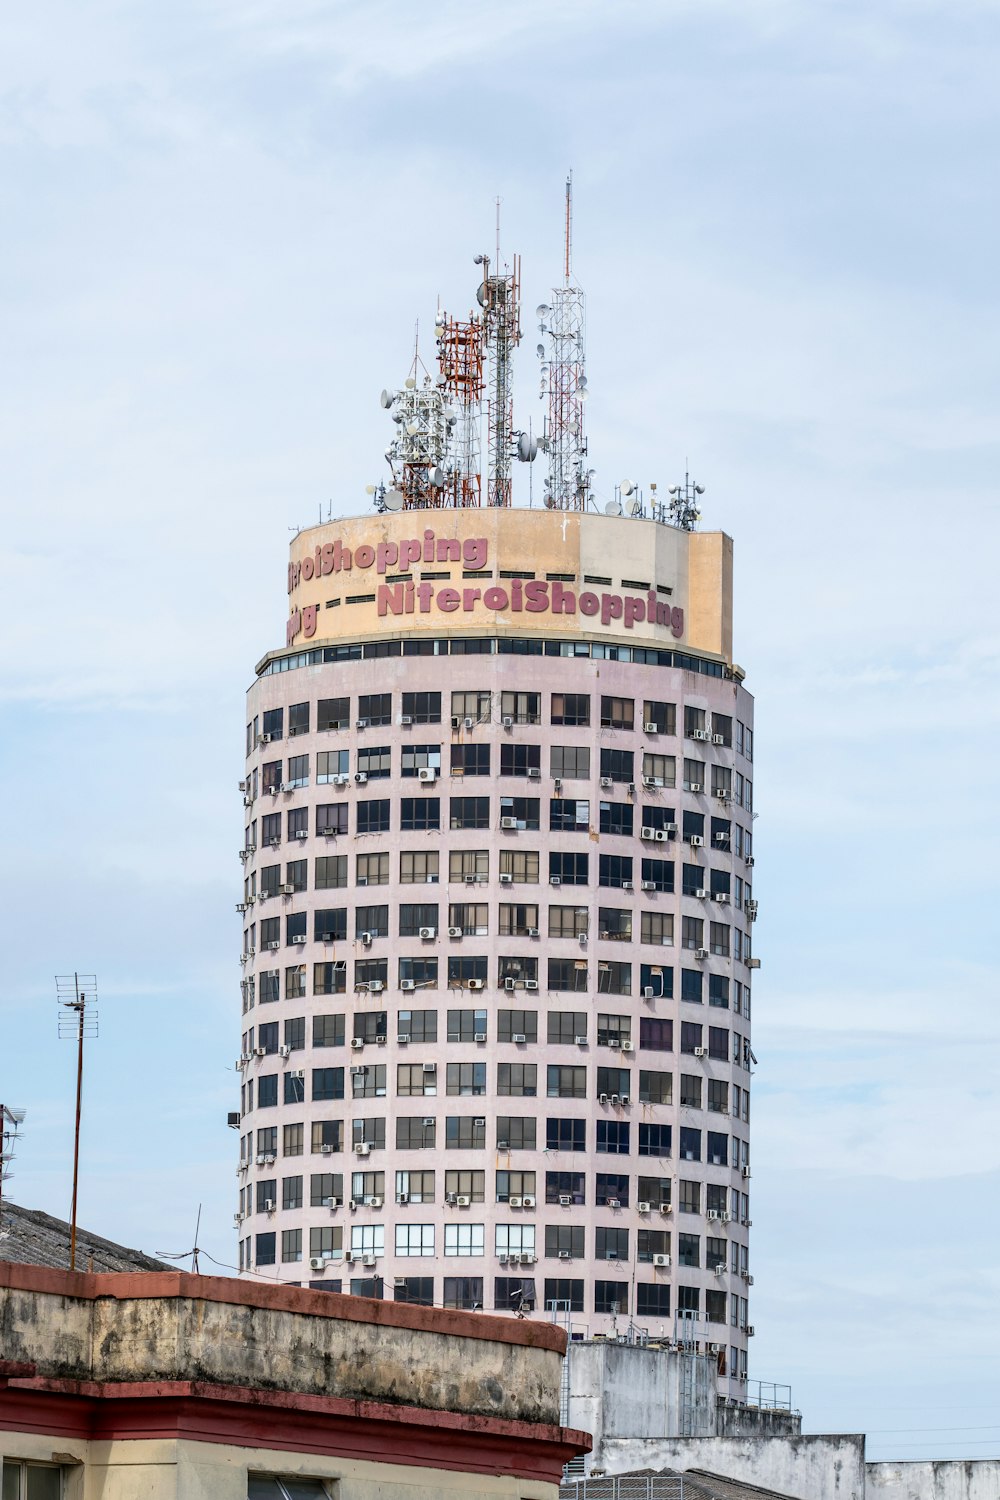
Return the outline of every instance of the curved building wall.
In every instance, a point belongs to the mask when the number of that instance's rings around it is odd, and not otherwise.
[[[324,1289],[549,1316],[591,1333],[638,1327],[714,1347],[735,1390],[746,1371],[752,872],[752,702],[731,659],[731,543],[722,534],[690,534],[642,521],[510,511],[377,515],[303,531],[291,546],[287,645],[263,659],[248,699],[245,786],[242,1085],[239,1227],[242,1269]]]

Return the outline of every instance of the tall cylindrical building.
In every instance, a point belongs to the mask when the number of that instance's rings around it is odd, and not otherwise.
[[[748,1303],[750,1007],[752,895],[752,702],[731,654],[731,540],[635,518],[510,508],[379,513],[303,530],[291,544],[287,641],[262,659],[248,697],[246,738],[239,1228],[241,1268],[304,1286],[439,1305],[556,1317],[589,1334],[637,1327],[714,1352],[736,1395],[745,1376]]]

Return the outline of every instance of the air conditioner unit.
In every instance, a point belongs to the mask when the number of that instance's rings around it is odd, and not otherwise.
[[[400,981],[400,988],[404,991],[413,991],[415,988],[415,981],[409,979]]]
[[[537,767],[528,767],[526,774],[529,779],[536,780],[540,780],[541,776],[541,770]]]
[[[761,962],[759,958],[750,958],[746,960],[747,967],[751,969],[759,969]]]
[[[369,1269],[375,1268],[377,1261],[376,1256],[369,1254],[363,1256],[362,1261],[362,1266]]]
[[[708,1049],[704,1047],[695,1047],[693,1050],[693,1056],[701,1058],[706,1058],[708,1055]]]
[[[264,1212],[269,1214],[274,1212],[275,1208],[275,1201],[269,1198],[264,1200]]]
[[[614,784],[612,776],[602,776],[600,779],[600,784],[602,788],[612,788]]]
[[[347,773],[336,773],[332,779],[332,784],[343,788],[349,784],[350,778]]]
[[[350,1071],[352,1075],[363,1075],[368,1073],[368,1066],[360,1064],[350,1065]]]
[[[668,1268],[671,1264],[671,1258],[669,1254],[654,1254],[653,1259],[653,1263],[654,1267]]]
[[[437,778],[437,773],[436,769],[428,767],[418,769],[418,780],[423,783],[434,783]]]
[[[660,842],[667,841],[668,837],[667,828],[655,829],[653,835],[656,841]]]
[[[658,778],[654,776],[644,775],[642,778],[642,783],[645,789],[655,789],[662,786],[662,778]]]
[[[327,1261],[320,1257],[311,1257],[309,1262],[311,1270],[325,1270],[327,1263]]]
[[[658,1207],[661,1215],[665,1215],[672,1212],[672,1204],[668,1202],[661,1202]]]
[[[267,950],[276,950],[279,948],[280,944],[278,940],[271,940],[262,944],[262,947]]]
[[[753,855],[746,855],[745,858],[745,862],[748,866],[753,867],[755,860]]]
[[[485,1117],[478,1117],[473,1119],[474,1126],[481,1128],[485,1128],[486,1125],[486,1121]]]
[[[333,1210],[340,1206],[342,1200],[336,1196],[330,1196],[323,1199],[323,1207]]]
[[[298,934],[292,936],[290,940],[291,945],[303,945],[307,943],[307,936],[304,934]]]
[[[576,1035],[574,1038],[574,1043],[578,1046],[587,1046],[587,1035]]]
[[[716,892],[713,896],[714,902],[721,904],[728,904],[730,900],[730,894],[727,892]]]
[[[450,926],[447,930],[449,939],[460,939],[463,935],[463,929],[460,927]]]
[[[620,1045],[623,1052],[632,1052],[634,1049],[634,1045],[631,1040],[622,1040]]]
[[[704,948],[698,948],[694,950],[696,959],[707,959],[709,956],[709,950]]]
[[[749,1179],[751,1175],[751,1170],[748,1164],[741,1167],[741,1176],[745,1179]]]
[[[422,1070],[425,1074],[430,1073],[436,1073],[437,1069],[437,1065],[436,1062],[431,1061],[422,1063]]]
[[[653,986],[644,986],[642,990],[642,997],[647,1000],[655,998],[655,992]]]
[[[637,1202],[636,1207],[637,1212],[642,1213],[649,1213],[651,1210],[651,1202],[644,1200]]]
[[[659,731],[657,725],[653,722],[647,722],[643,725],[645,734],[657,734]]]
[[[691,738],[695,740],[705,742],[710,741],[711,737],[709,731],[702,729],[696,729],[691,733]]]
[[[400,1192],[396,1194],[396,1203],[399,1205],[405,1205],[409,1203],[409,1192]]]
[[[242,913],[246,912],[248,908],[248,903],[237,903],[236,908],[237,912]]]
[[[561,1260],[572,1260],[572,1253],[568,1250],[560,1250],[557,1257]]]
[[[255,1057],[263,1057],[267,1055],[267,1049],[264,1047],[256,1047],[253,1049]]]
[[[357,785],[365,785],[368,780],[368,774],[365,772],[357,772],[354,778]]]
[[[511,873],[501,872],[499,876],[499,882],[502,884],[513,884],[513,876]]]
[[[618,1094],[612,1094],[610,1097],[610,1103],[614,1106],[619,1106],[621,1103],[621,1096]]]
[[[513,1033],[511,1039],[514,1044],[525,1044],[527,1041],[527,1036],[523,1033]]]
[[[501,817],[500,826],[502,830],[517,830],[517,819],[513,817],[508,816],[506,817]]]
[[[700,887],[695,889],[692,893],[696,899],[707,899],[709,892],[706,888]]]
[[[655,882],[651,880],[643,880],[641,883],[641,889],[645,892],[653,891],[657,888]]]
[[[701,793],[703,789],[702,783],[695,782],[691,782],[688,787],[688,790],[693,793]]]
[[[374,1196],[365,1200],[365,1206],[378,1210],[382,1208],[383,1204],[382,1197]]]
[[[536,1263],[536,1255],[532,1252],[521,1252],[518,1258],[520,1263],[524,1265],[530,1265]]]
[[[485,980],[477,978],[469,979],[466,987],[471,991],[479,991],[485,988]]]
[[[751,1337],[755,1336],[755,1329],[753,1325],[748,1325],[745,1330],[746,1336]]]
[[[467,1195],[457,1195],[455,1199],[455,1206],[460,1207],[467,1207],[471,1206],[471,1197]]]
[[[356,1155],[360,1157],[366,1157],[370,1155],[371,1145],[368,1143],[363,1142],[355,1144],[354,1150]]]
[[[653,841],[656,836],[656,829],[647,825],[640,828],[640,839],[647,841]]]
[[[621,1046],[621,1041],[617,1038],[607,1038],[606,1045],[612,1049],[619,1049]]]
[[[344,1252],[343,1258],[345,1263],[350,1264],[354,1262],[356,1257],[355,1252],[349,1250]]]
[[[550,885],[556,887],[561,886],[562,880],[560,876],[555,876],[550,876]]]
[[[514,976],[506,976],[504,979],[504,987],[506,991],[515,991],[517,981]]]
[[[474,728],[476,720],[472,717],[465,717],[463,723],[465,729],[468,730]]]
[[[691,835],[688,841],[691,847],[702,847],[704,844],[704,840],[703,836],[695,835]]]
[[[410,1041],[410,1033],[399,1033],[397,1036],[397,1044],[402,1045],[407,1045]],[[411,980],[404,983],[403,988],[406,988],[406,984],[409,984],[412,989],[413,983]]]
[[[422,1117],[422,1126],[425,1128],[433,1128],[435,1125],[435,1121],[434,1117]]]
[[[365,1045],[365,1038],[357,1036],[359,1037],[353,1037],[351,1041],[351,1046],[352,1050],[361,1050]]]
[[[634,882],[626,880],[621,882],[621,890],[630,892],[634,891]]]
[[[527,935],[529,938],[536,939],[539,937],[539,929],[534,927],[529,927],[527,930]],[[530,988],[530,981],[529,986]]]
[[[363,729],[369,727],[370,720],[366,718],[359,718],[356,722],[356,729]]]
[[[413,721],[412,715],[400,714],[398,721],[401,726],[408,726],[412,725]]]
[[[514,718],[508,715],[503,717],[502,722],[503,727],[508,730],[512,729],[514,725]]]
[[[599,1103],[604,1104],[608,1104],[609,1097],[607,1093],[600,1093],[598,1097],[599,1097]]]
[[[331,1144],[321,1144],[320,1150],[321,1154],[334,1154],[336,1148]]]
[[[294,1080],[305,1080],[305,1069],[298,1069],[296,1070],[290,1070],[288,1076]]]
[[[621,1201],[616,1198],[608,1198],[606,1201],[606,1206],[611,1209],[621,1209]]]
[[[713,745],[724,745],[725,741],[724,735],[716,733],[713,733],[711,737]]]

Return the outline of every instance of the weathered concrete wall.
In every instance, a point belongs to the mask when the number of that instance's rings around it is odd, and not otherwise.
[[[996,1500],[1000,1493],[1000,1459],[966,1461],[888,1462],[866,1464],[867,1500]]]
[[[702,1437],[716,1434],[717,1384],[715,1358],[638,1346],[603,1342],[571,1344],[568,1349],[570,1398],[568,1424],[592,1433],[596,1446],[602,1438],[656,1438],[676,1435],[680,1430],[680,1392],[684,1361],[689,1361],[693,1392],[690,1415],[691,1432]]]
[[[0,1345],[4,1359],[30,1361],[41,1376],[107,1381],[191,1380],[389,1403],[559,1425],[560,1348],[550,1327],[533,1326],[530,1343],[524,1341],[525,1324],[435,1311],[276,1289],[273,1299],[244,1284],[191,1276],[83,1277],[80,1282],[162,1284],[161,1295],[70,1295],[17,1288],[28,1268],[2,1267],[0,1273]],[[289,1300],[301,1302],[301,1310],[289,1310]]]
[[[774,1490],[798,1500],[865,1500],[864,1435],[672,1439],[645,1441],[633,1439],[604,1439],[598,1453],[596,1444],[591,1463],[612,1475],[645,1468],[699,1469]]]
[[[747,1406],[730,1407],[723,1405],[718,1408],[715,1435],[722,1437],[749,1437],[797,1436],[801,1435],[802,1416],[798,1412],[764,1409]]]

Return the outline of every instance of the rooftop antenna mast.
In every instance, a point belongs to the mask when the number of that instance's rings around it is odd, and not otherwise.
[[[12,1146],[20,1137],[18,1129],[25,1117],[26,1110],[0,1104],[0,1239],[5,1237],[2,1225],[3,1193],[4,1184],[13,1175],[10,1169],[10,1164],[14,1157]]]
[[[75,974],[68,976],[56,976],[57,998],[59,1006],[58,1021],[58,1033],[60,1038],[77,1041],[77,1066],[70,1246],[69,1270],[76,1270],[77,1217],[84,1047],[84,1040],[98,1037],[97,990],[96,976]]]
[[[520,257],[514,255],[512,268],[500,268],[499,239],[500,203],[497,199],[496,260],[492,271],[489,255],[476,256],[476,261],[482,268],[483,280],[477,295],[483,310],[483,323],[489,375],[489,388],[487,400],[488,457],[487,502],[488,506],[509,507],[512,502],[512,461],[517,451],[517,440],[513,423],[512,355],[521,338],[520,315]]]
[[[457,320],[440,309],[436,321],[440,385],[446,402],[446,420],[451,440],[450,461],[446,469],[446,480],[442,492],[442,505],[454,508],[478,507],[482,504],[480,415],[484,386],[484,339],[482,318],[471,312],[466,320]]]
[[[572,270],[572,173],[566,180],[565,201],[563,285],[553,289],[551,306],[543,303],[536,309],[540,332],[548,341],[548,350],[543,342],[536,347],[542,370],[540,397],[548,397],[548,412],[544,434],[539,446],[548,453],[549,469],[544,502],[549,508],[584,511],[589,504],[592,472],[584,466],[588,450],[584,430],[584,405],[588,393],[585,369],[585,294],[574,282]]]

